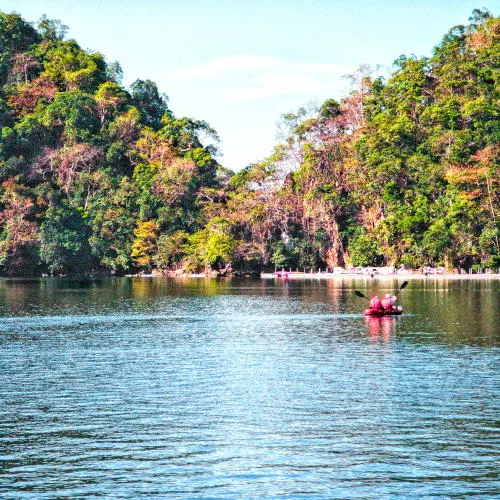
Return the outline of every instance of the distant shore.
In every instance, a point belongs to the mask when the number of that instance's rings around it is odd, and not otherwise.
[[[285,276],[278,276],[272,272],[265,272],[260,274],[260,279],[275,279],[280,281],[297,280],[369,280],[431,280],[435,279],[440,280],[444,279],[459,280],[496,280],[500,279],[500,273],[477,273],[473,274],[445,273],[428,273],[426,274],[417,272],[411,273],[389,273],[385,274],[381,273],[367,273],[345,272],[341,273],[329,272],[299,272],[289,271]],[[259,278],[257,275],[252,276],[250,275],[238,276],[230,274],[226,276],[217,276],[213,274],[198,273],[188,274],[154,274],[131,274],[123,276],[102,275],[98,274],[94,275],[38,276],[0,276],[0,280],[11,280],[15,281],[30,280],[35,280],[47,278],[78,279],[89,279],[119,277],[132,278],[160,278],[189,279],[206,279],[243,278],[241,279]]]
[[[356,279],[375,280],[391,280],[395,279],[404,280],[419,280],[446,279],[467,280],[500,279],[500,274],[496,273],[465,274],[451,273],[428,274],[412,273],[377,274],[357,273],[343,273],[321,272],[305,273],[292,271],[285,277],[280,277],[271,272],[261,273],[260,279],[275,279],[280,281],[305,280],[352,280]],[[209,274],[200,273],[198,274],[181,274],[165,276],[153,274],[130,275],[127,277],[155,278],[158,277],[168,277],[176,279],[193,278],[197,279],[232,278],[238,278],[240,277],[231,275],[225,276],[216,276]],[[250,278],[250,276],[246,276],[243,278]]]
[[[500,274],[496,273],[465,274],[451,273],[428,274],[418,273],[384,274],[348,273],[295,273],[291,272],[287,277],[277,278],[274,273],[262,273],[260,278],[265,279],[296,280],[305,279],[332,279],[336,280],[351,279],[349,280],[357,279],[376,280],[380,279],[387,280],[400,279],[398,280],[452,279],[463,280],[472,279],[476,280],[489,279],[500,279]]]

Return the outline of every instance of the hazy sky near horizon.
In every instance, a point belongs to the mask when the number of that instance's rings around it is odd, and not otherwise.
[[[291,0],[287,1],[191,0],[0,0],[0,11],[20,13],[27,21],[35,22],[44,14],[69,26],[68,38],[75,38],[82,48],[102,53],[108,61],[118,60],[124,71],[124,84],[128,86],[138,78],[153,80],[169,98],[169,105],[176,115],[206,120],[217,130],[221,139],[220,148],[223,155],[219,160],[224,166],[237,170],[270,154],[276,138],[276,126],[281,114],[293,111],[311,102],[319,104],[328,98],[340,99],[349,92],[349,82],[341,76],[351,73],[362,64],[379,65],[387,72],[400,54],[430,55],[433,48],[452,25],[466,24],[473,9],[485,7],[497,16],[500,0],[418,0],[414,1],[380,0]]]

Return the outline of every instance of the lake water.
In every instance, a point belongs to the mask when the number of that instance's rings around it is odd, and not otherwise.
[[[366,294],[392,292],[401,282],[358,280],[305,281],[187,280],[126,278],[95,281],[65,280],[0,280],[0,498],[343,498],[499,498],[500,408],[500,337],[496,313],[500,292],[498,280],[414,280],[399,296],[407,314],[397,317],[367,320],[360,313],[367,303],[353,294],[355,288]]]

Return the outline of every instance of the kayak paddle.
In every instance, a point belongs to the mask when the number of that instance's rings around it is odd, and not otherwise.
[[[409,283],[408,281],[404,281],[395,295],[396,296],[405,288],[406,288]],[[354,292],[357,297],[363,298],[367,300],[371,300],[367,297],[361,292],[357,290],[354,291]]]
[[[405,288],[406,288],[409,282],[408,281],[404,281],[397,292],[396,292],[395,296],[396,296]]]
[[[370,299],[364,295],[364,294],[359,291],[355,290],[354,292],[356,296],[363,298],[369,301]]]

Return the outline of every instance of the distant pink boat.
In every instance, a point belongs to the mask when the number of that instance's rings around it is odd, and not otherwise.
[[[282,270],[284,271],[278,271],[274,272],[274,274],[275,278],[280,279],[292,279],[299,276],[304,274],[303,272],[295,271],[286,271]]]

